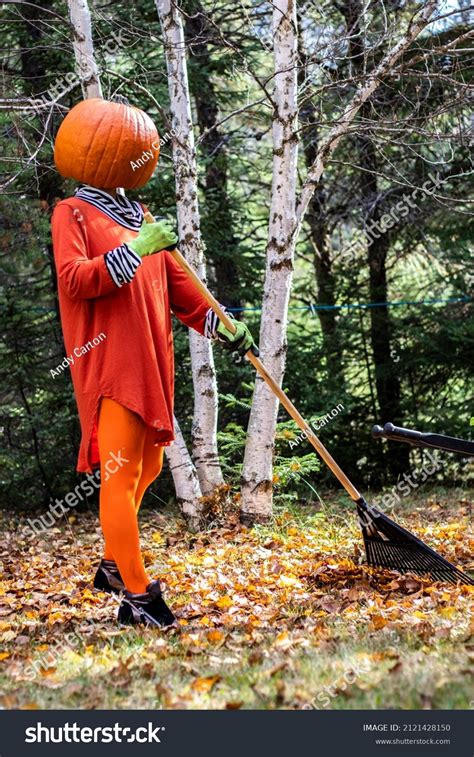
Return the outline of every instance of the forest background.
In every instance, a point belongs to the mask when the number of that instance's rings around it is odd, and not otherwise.
[[[370,438],[371,425],[387,422],[470,438],[474,353],[472,216],[472,11],[461,3],[433,4],[423,26],[377,81],[377,86],[345,128],[342,138],[328,150],[328,138],[377,68],[406,35],[429,3],[344,1],[299,3],[294,13],[298,28],[277,30],[270,3],[191,0],[180,5],[195,147],[201,235],[197,256],[204,254],[208,284],[219,300],[250,326],[267,362],[282,376],[286,362],[283,384],[303,415],[318,424],[320,437],[356,484],[373,490],[392,489],[407,471],[423,464],[424,456],[402,444],[383,444]],[[3,95],[0,104],[2,179],[0,257],[2,337],[0,379],[1,476],[0,501],[8,509],[41,508],[77,486],[75,465],[80,433],[69,370],[51,373],[64,360],[50,232],[50,216],[55,203],[73,192],[74,184],[59,177],[52,160],[54,136],[63,117],[88,91],[74,55],[72,27],[65,1],[1,4]],[[207,410],[199,390],[186,328],[175,322],[176,413],[184,438],[183,455],[193,475],[193,489],[187,504],[191,515],[202,515],[201,497],[225,482],[237,498],[241,479],[247,520],[266,520],[275,504],[311,505],[334,481],[281,408],[273,426],[274,404],[262,402],[251,366],[214,347],[217,383],[211,378],[211,403],[218,404],[219,415],[210,431],[201,425]],[[176,143],[164,38],[154,3],[142,0],[124,3],[90,2],[92,38],[97,75],[104,98],[122,96],[151,114],[163,139],[156,175],[137,196],[156,214],[176,219]],[[280,188],[271,180],[283,104],[272,89],[283,75],[283,88],[290,84],[290,139],[283,138],[283,151],[298,143],[292,186],[289,173]],[[298,236],[275,241],[274,211],[281,207],[297,213],[297,193],[312,191]],[[467,486],[473,474],[466,460],[449,458],[431,482]],[[147,497],[156,508],[177,498],[169,468]],[[291,36],[292,70],[278,74],[272,52],[276,33],[282,48]],[[210,443],[218,457],[210,477],[200,464]],[[323,174],[311,184],[310,168],[323,156]],[[253,401],[255,417],[246,434]],[[264,492],[255,505],[254,490]],[[269,302],[269,291],[280,301]]]

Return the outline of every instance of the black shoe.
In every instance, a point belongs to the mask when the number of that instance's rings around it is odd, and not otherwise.
[[[132,625],[142,624],[155,627],[164,628],[177,625],[175,616],[163,600],[159,581],[155,580],[148,585],[145,593],[141,594],[135,594],[125,591],[125,596],[120,605],[118,615],[118,621],[123,624]]]
[[[116,563],[111,560],[106,560],[102,559],[96,573],[93,584],[94,588],[109,593],[119,593],[125,591],[125,587]]]

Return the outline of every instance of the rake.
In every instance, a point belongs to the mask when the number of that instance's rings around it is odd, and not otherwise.
[[[454,583],[459,582],[474,584],[470,578],[431,549],[415,536],[398,525],[376,508],[368,504],[365,499],[352,483],[278,384],[268,372],[258,356],[250,350],[245,355],[281,403],[343,487],[356,505],[362,530],[368,565],[404,572],[408,571],[422,576],[429,575],[435,580],[442,580]],[[224,325],[232,334],[236,331],[232,321],[190,266],[177,248],[168,249],[172,256],[186,273]],[[151,213],[145,213],[145,220],[150,223],[155,220]]]
[[[381,523],[377,522],[366,527],[362,526],[363,536],[369,563],[375,564],[376,555],[385,550],[385,540],[389,539],[391,546],[391,555],[387,554],[387,560],[394,560],[394,567],[401,569],[398,565],[416,563],[421,570],[437,579],[451,582],[458,581],[469,584],[474,585],[474,581],[469,577],[428,547],[416,537],[390,520],[387,516],[383,515]],[[377,438],[384,438],[394,441],[405,442],[417,447],[443,450],[470,456],[474,456],[474,443],[463,439],[442,435],[422,432],[397,426],[391,423],[386,423],[383,428],[376,424],[372,430],[372,437]],[[377,528],[378,524],[383,528]],[[372,558],[368,557],[371,552]]]

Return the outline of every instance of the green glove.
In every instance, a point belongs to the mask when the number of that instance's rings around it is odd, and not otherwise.
[[[126,244],[141,257],[143,257],[176,245],[178,241],[178,237],[168,224],[167,221],[162,220],[157,222],[151,223],[143,222],[137,237]]]
[[[226,347],[243,355],[251,349],[254,354],[258,355],[258,351],[251,333],[248,328],[243,322],[232,319],[236,329],[235,333],[230,332],[220,320],[217,329],[217,337],[219,341],[223,343]]]

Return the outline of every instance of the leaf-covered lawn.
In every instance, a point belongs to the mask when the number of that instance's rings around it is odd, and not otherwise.
[[[95,516],[80,513],[34,540],[21,539],[18,519],[3,515],[1,545],[2,570],[0,624],[0,705],[5,708],[320,708],[474,708],[472,664],[474,654],[473,587],[432,583],[364,567],[360,532],[350,502],[332,494],[321,508],[277,512],[274,525],[248,530],[240,526],[234,513],[218,527],[197,535],[189,534],[177,514],[142,512],[141,521],[149,573],[166,580],[168,601],[180,618],[181,630],[162,633],[146,629],[123,629],[116,625],[117,598],[93,591],[90,582],[100,555],[101,539]],[[473,538],[469,531],[474,492],[457,490],[410,500],[410,509],[396,513],[396,518],[465,570],[472,569]]]

